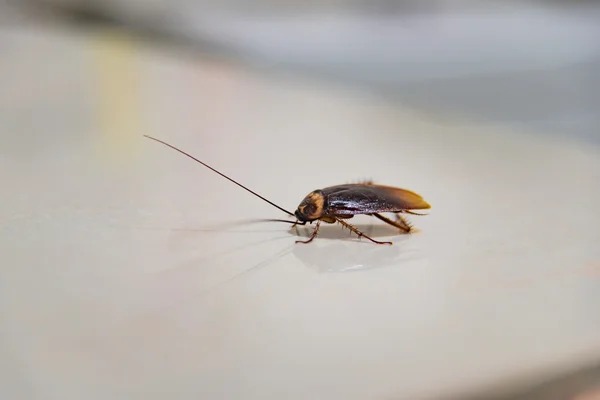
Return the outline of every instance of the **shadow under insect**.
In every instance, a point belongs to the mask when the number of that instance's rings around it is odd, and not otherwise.
[[[416,228],[411,228],[410,233],[390,225],[373,221],[375,223],[367,223],[351,224],[355,229],[372,238],[380,238],[398,236],[406,236],[416,232]],[[338,223],[321,224],[318,231],[318,239],[331,239],[335,240],[346,239],[360,241],[362,238],[350,229]],[[288,232],[296,236],[303,238],[309,238],[313,235],[316,228],[315,222],[300,226],[298,225],[290,227]]]

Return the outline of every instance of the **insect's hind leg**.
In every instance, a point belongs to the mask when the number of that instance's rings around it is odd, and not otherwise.
[[[338,218],[336,218],[337,222],[338,222],[359,236],[359,238],[364,237],[376,244],[387,244],[391,245],[394,243],[390,242],[381,242],[373,239],[363,233],[353,226]]]
[[[412,229],[411,225],[399,214],[397,214],[398,221],[393,221],[384,216],[380,214],[374,213],[372,215],[386,223],[393,226],[398,228],[407,233],[411,233]]]
[[[396,213],[397,221],[395,222],[398,222],[404,225],[408,230],[407,232],[409,233],[413,231],[413,225],[404,218],[401,214],[402,213]],[[423,215],[421,214],[414,214],[417,215]]]

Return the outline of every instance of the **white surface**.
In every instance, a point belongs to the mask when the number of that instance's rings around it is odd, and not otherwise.
[[[4,356],[0,358],[3,398],[54,399],[158,398],[331,399],[415,398],[419,394],[444,394],[600,357],[600,251],[598,245],[600,161],[598,149],[564,141],[544,141],[542,136],[432,118],[358,93],[296,81],[276,80],[212,62],[187,64],[108,35],[89,38],[56,36],[44,32],[4,32],[11,54],[0,59],[1,94],[0,179],[2,183],[0,218],[0,303]],[[420,233],[392,236],[394,246],[378,246],[352,238],[338,227],[326,226],[311,245],[295,245],[296,236],[284,224],[244,223],[255,218],[281,218],[281,213],[213,173],[165,147],[140,136],[145,133],[162,138],[199,157],[288,209],[293,209],[312,189],[366,177],[418,191],[433,207],[428,217],[411,217]],[[366,217],[354,221],[376,236],[396,234]]]

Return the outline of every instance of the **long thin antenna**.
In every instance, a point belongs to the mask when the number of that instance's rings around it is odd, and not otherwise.
[[[232,182],[251,193],[256,196],[275,207],[291,216],[294,216],[294,214],[277,205],[251,190],[232,179],[196,158],[189,154],[161,140],[152,137],[147,135],[142,135],[148,138],[163,144],[183,154],[199,163],[213,171]]]

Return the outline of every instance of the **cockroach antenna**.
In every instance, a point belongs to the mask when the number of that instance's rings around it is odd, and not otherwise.
[[[295,215],[267,199],[227,176],[210,166],[184,151],[177,148],[159,139],[146,135],[143,136],[151,139],[169,147],[176,151],[181,153],[197,162],[230,181],[244,189],[252,194],[268,203],[287,214],[291,216]],[[285,222],[290,222],[289,220]]]

